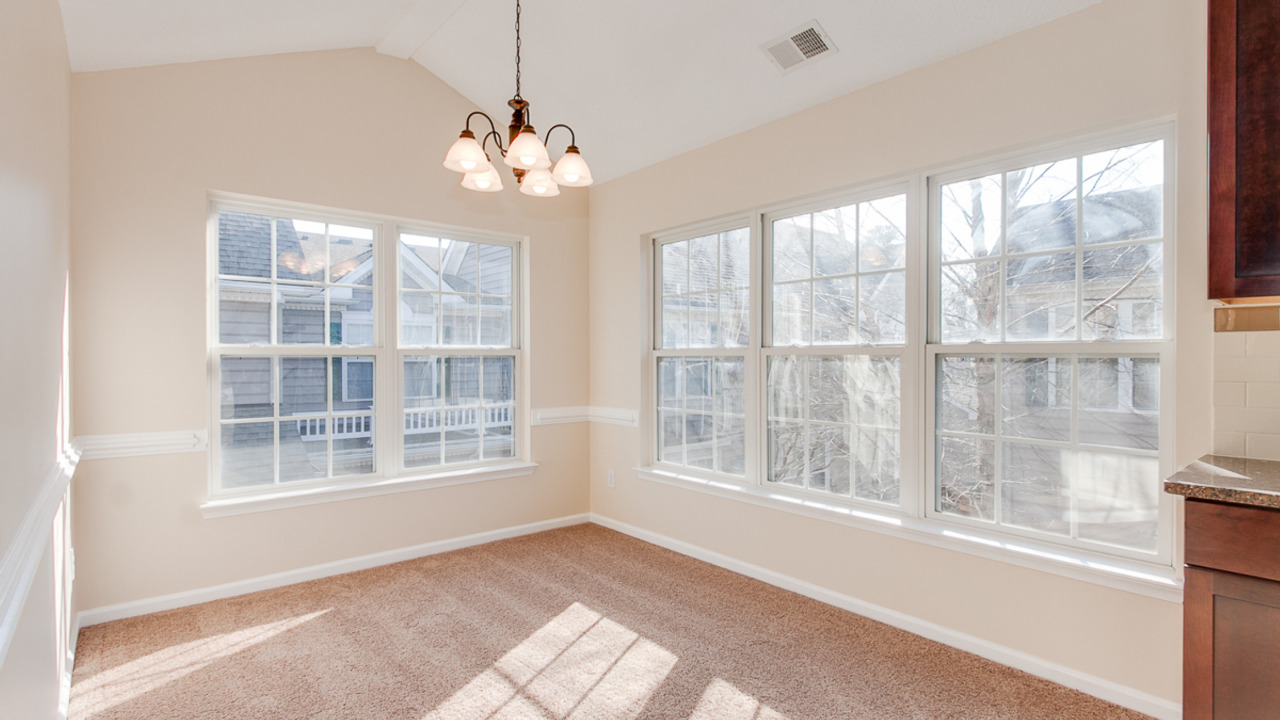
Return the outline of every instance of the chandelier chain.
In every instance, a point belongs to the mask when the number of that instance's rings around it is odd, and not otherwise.
[[[516,71],[516,75],[515,98],[522,98],[520,90],[521,84],[520,57],[521,44],[520,27],[520,21],[521,5],[520,0],[516,0],[516,17],[515,21],[516,43],[515,61]]]

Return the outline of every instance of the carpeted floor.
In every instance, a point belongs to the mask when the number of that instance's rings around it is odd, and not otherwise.
[[[235,598],[89,627],[80,634],[72,691],[71,720],[223,718],[266,718],[461,720],[619,720],[626,718],[698,720],[917,719],[1094,719],[1147,717],[1006,667],[593,525],[581,525]]]

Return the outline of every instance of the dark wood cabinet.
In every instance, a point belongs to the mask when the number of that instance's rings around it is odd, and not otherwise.
[[[1280,717],[1280,510],[1189,500],[1186,504],[1186,581],[1184,591],[1184,661],[1183,720],[1267,720]]]
[[[1209,142],[1210,146],[1209,297],[1221,299],[1280,295],[1280,3],[1275,0],[1209,0]]]

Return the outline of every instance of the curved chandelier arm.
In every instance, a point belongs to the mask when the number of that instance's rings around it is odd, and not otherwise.
[[[551,133],[558,128],[563,128],[569,131],[571,135],[570,146],[576,146],[576,136],[572,128],[565,124],[557,124],[548,129],[548,130],[544,136],[543,142],[544,146],[548,144]]]
[[[507,150],[503,145],[502,139],[500,134],[494,129],[484,135],[482,142],[482,147],[487,145],[488,139],[492,137],[501,156],[506,157]]]

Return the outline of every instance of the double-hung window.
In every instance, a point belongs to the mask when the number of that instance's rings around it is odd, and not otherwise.
[[[395,219],[219,199],[214,201],[210,224],[212,277],[211,360],[215,415],[211,495],[216,498],[396,480],[426,480],[516,463],[523,455],[516,394],[523,362],[520,350],[520,240],[404,223]]]
[[[1156,554],[1159,538],[1160,358],[1169,352],[1164,260],[1168,254],[1165,190],[1166,147],[1161,139],[1075,154],[1051,156],[1033,164],[999,166],[937,177],[930,182],[934,263],[933,341],[928,352],[932,386],[934,499],[929,513],[977,526],[997,526],[1007,531],[1120,554]]]
[[[1163,447],[1168,448],[1167,378],[1161,376],[1172,355],[1170,293],[1170,149],[1167,131],[1148,129],[918,176],[856,192],[754,212],[737,221],[654,236],[653,477],[692,480],[700,487],[737,488],[780,507],[835,510],[838,517],[886,517],[889,525],[937,538],[977,538],[989,546],[1071,550],[1166,565],[1172,562],[1169,504],[1158,490]]]

